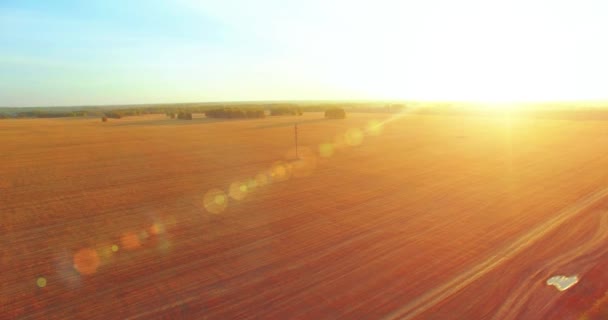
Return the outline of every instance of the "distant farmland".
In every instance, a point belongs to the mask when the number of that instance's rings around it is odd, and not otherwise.
[[[303,115],[242,120],[207,119],[197,114],[192,121],[175,121],[163,115],[134,116],[104,123],[97,118],[39,119],[7,119],[0,122],[0,271],[0,318],[49,319],[139,319],[186,317],[194,319],[262,318],[371,319],[385,318],[448,319],[507,319],[599,317],[604,311],[608,258],[605,247],[608,205],[608,121],[578,121],[523,118],[374,113],[349,113],[346,119],[324,120],[322,112],[307,112]],[[543,283],[553,274],[578,274],[581,283],[562,293]],[[299,160],[295,157],[293,123],[298,122]]]

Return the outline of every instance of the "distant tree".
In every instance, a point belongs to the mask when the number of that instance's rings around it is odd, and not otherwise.
[[[341,108],[333,108],[325,111],[325,118],[330,119],[344,119],[346,116],[346,112]]]
[[[87,116],[87,112],[85,111],[76,111],[71,114],[75,117],[82,117]]]
[[[178,119],[183,120],[192,120],[192,113],[186,112],[179,112],[177,116]]]
[[[118,119],[122,118],[122,113],[118,111],[107,111],[109,112],[105,112],[105,117],[109,118],[113,118]]]
[[[219,109],[214,109],[206,110],[205,113],[206,117],[213,118],[226,118],[230,119],[245,118],[265,118],[265,113],[263,109],[251,108],[221,108]]]
[[[260,109],[248,109],[247,108],[246,113],[247,118],[263,118],[265,117],[265,113],[264,110]]]
[[[293,107],[289,106],[287,107],[275,107],[271,109],[270,110],[270,114],[271,116],[292,115],[303,115],[302,110],[298,107]]]

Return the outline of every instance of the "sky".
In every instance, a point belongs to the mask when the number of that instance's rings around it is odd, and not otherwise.
[[[472,0],[381,0],[367,1],[345,0],[226,0],[208,1],[182,0],[82,1],[60,0],[0,0],[0,106],[41,106],[271,100],[423,100],[500,101],[608,100],[608,2],[601,0],[476,1]]]

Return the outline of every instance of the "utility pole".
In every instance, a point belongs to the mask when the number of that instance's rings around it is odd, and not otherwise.
[[[298,132],[297,123],[295,123],[294,126],[294,131],[295,145],[296,159],[299,159],[298,150]]]

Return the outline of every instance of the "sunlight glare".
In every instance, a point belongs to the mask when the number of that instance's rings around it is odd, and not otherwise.
[[[47,281],[45,277],[39,277],[38,279],[37,277],[36,283],[39,288],[43,288],[47,285]]]
[[[205,209],[209,212],[214,214],[218,214],[224,211],[228,204],[228,199],[226,194],[222,190],[218,189],[211,189],[204,195],[203,202]]]
[[[378,136],[382,133],[383,127],[381,123],[377,120],[370,120],[367,124],[365,131],[368,134],[372,136]]]
[[[137,234],[136,234],[132,232],[127,232],[122,235],[120,239],[122,247],[126,249],[127,250],[134,250],[140,247],[141,245],[140,239]]]
[[[164,226],[163,224],[156,222],[158,223],[155,223],[149,228],[150,234],[156,236],[162,233],[164,233]]]
[[[79,250],[74,254],[73,261],[74,268],[81,274],[86,275],[90,275],[95,273],[100,265],[101,262],[98,254],[96,250],[89,248],[84,248]]]
[[[244,199],[247,195],[247,190],[248,192],[247,185],[243,182],[238,181],[240,182],[235,182],[229,185],[229,196],[233,199],[239,201]]]
[[[334,152],[334,148],[333,144],[329,143],[324,143],[319,145],[319,153],[321,157],[327,158],[332,156]]]
[[[361,144],[363,139],[363,134],[360,130],[355,128],[351,128],[344,134],[346,144],[352,147],[353,146],[357,146]]]
[[[275,181],[280,182],[288,180],[291,176],[291,166],[288,164],[282,161],[277,161],[279,162],[275,162],[271,168],[271,175],[273,183]]]
[[[297,160],[290,162],[292,170],[292,175],[297,178],[308,176],[316,169],[317,165],[317,157],[315,153],[308,147],[303,146],[299,148],[297,156]],[[288,152],[287,157],[289,158],[296,158],[295,153]]]
[[[255,176],[255,180],[258,186],[263,186],[267,185],[269,181],[268,180],[268,176],[264,173],[260,173]]]
[[[247,186],[248,190],[252,190],[256,188],[257,188],[258,184],[259,183],[255,180],[257,179],[252,178],[247,181]]]
[[[111,257],[113,253],[112,250],[111,246],[107,244],[103,244],[103,245],[98,246],[98,250],[100,257],[100,259],[101,257],[103,262],[108,261]]]

